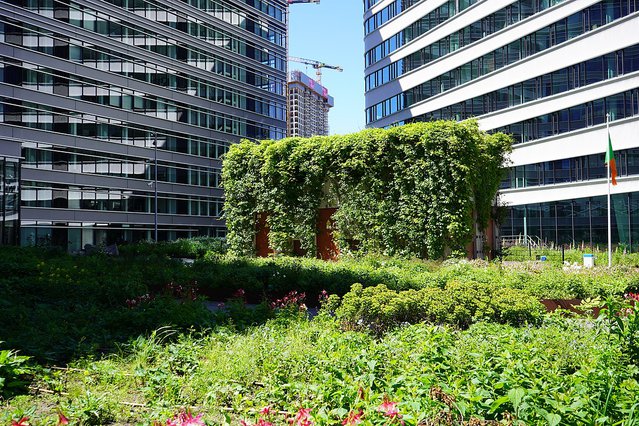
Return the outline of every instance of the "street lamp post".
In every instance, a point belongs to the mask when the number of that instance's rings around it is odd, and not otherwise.
[[[154,139],[153,141],[154,149],[154,242],[157,243],[158,241],[158,173],[157,150],[157,133],[153,131],[153,135]]]

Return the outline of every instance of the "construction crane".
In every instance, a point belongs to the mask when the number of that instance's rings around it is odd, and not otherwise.
[[[319,4],[320,2],[320,0],[287,0],[287,3],[290,4],[295,4],[312,3]]]
[[[288,57],[288,60],[291,61],[300,63],[312,66],[316,71],[317,80],[321,85],[321,69],[324,68],[332,69],[340,72],[344,71],[342,67],[338,66],[329,65],[323,62],[307,59],[295,57]],[[308,1],[314,1],[310,0]]]

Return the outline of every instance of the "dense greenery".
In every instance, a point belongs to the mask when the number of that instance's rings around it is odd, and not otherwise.
[[[74,257],[62,252],[30,248],[0,248],[0,295],[0,337],[5,343],[0,349],[19,349],[22,354],[57,362],[85,354],[111,352],[119,342],[163,326],[207,328],[216,321],[194,296],[198,295],[222,302],[242,289],[246,300],[253,303],[280,298],[292,290],[306,293],[307,304],[314,305],[322,290],[344,296],[356,282],[368,287],[382,284],[393,290],[444,289],[453,282],[463,284],[472,283],[497,289],[507,288],[520,290],[536,298],[566,299],[616,295],[639,288],[639,273],[634,269],[620,267],[609,270],[564,270],[549,264],[516,264],[507,266],[482,262],[454,261],[439,263],[378,257],[351,258],[336,262],[325,262],[313,259],[283,257],[266,259],[238,258],[212,251],[197,260],[190,266],[159,253],[152,247],[131,245],[118,258],[101,255]],[[233,313],[236,324],[247,325],[260,321],[265,315],[248,316],[238,311]],[[232,303],[224,308],[232,310]]]
[[[449,410],[441,401],[450,400],[453,422],[440,424],[462,424],[459,418],[516,419],[516,424],[537,425],[571,425],[638,424],[639,385],[637,381],[637,367],[630,363],[614,336],[609,336],[604,323],[549,316],[540,327],[515,328],[505,325],[479,323],[463,331],[441,326],[421,325],[402,327],[378,339],[365,332],[343,332],[334,318],[322,316],[311,321],[303,319],[276,320],[240,333],[223,328],[209,334],[177,335],[167,330],[133,340],[123,353],[99,361],[83,360],[74,364],[75,369],[63,371],[43,371],[35,386],[59,393],[13,398],[0,417],[1,424],[28,414],[37,425],[54,425],[57,418],[55,410],[60,408],[72,422],[84,424],[147,424],[166,419],[189,407],[212,425],[238,425],[241,418],[254,423],[258,416],[257,411],[266,406],[271,408],[270,420],[281,426],[301,408],[308,408],[316,425],[340,425],[349,412],[363,412],[364,426],[392,424],[379,410],[385,398],[396,403],[398,414],[408,426],[443,415]]]
[[[281,426],[303,409],[317,426],[341,424],[347,418],[362,415],[363,425],[420,424],[488,424],[477,419],[503,420],[505,424],[558,425],[639,425],[639,307],[611,296],[635,287],[638,274],[628,267],[611,270],[569,270],[538,264],[505,266],[483,262],[451,261],[440,263],[373,257],[332,262],[292,258],[238,259],[213,251],[198,258],[191,267],[170,258],[161,248],[129,246],[118,258],[99,254],[76,258],[61,252],[0,247],[0,337],[0,424],[11,424],[27,416],[34,425],[56,425],[59,410],[75,425],[163,424],[188,409],[204,417],[197,423],[238,425],[241,419],[256,424],[261,407],[271,406],[270,422]],[[598,319],[541,315],[537,297],[564,292],[607,296],[606,307]],[[213,313],[206,309],[196,289],[211,286],[234,297]],[[301,303],[314,303],[313,288],[347,295],[340,300],[322,293],[325,308],[311,321]],[[266,296],[270,302],[247,308],[244,298]],[[254,284],[244,292],[234,290],[250,282]],[[280,297],[293,288],[299,292]]]
[[[292,253],[293,240],[298,240],[311,257],[316,253],[315,236],[319,208],[326,205],[339,207],[334,216],[334,235],[342,251],[349,247],[349,242],[357,242],[361,251],[418,256],[422,258],[441,258],[449,250],[462,250],[470,240],[476,219],[480,226],[485,226],[490,215],[502,172],[501,168],[511,145],[510,138],[502,134],[489,135],[479,131],[476,121],[459,123],[442,121],[407,125],[386,130],[372,129],[345,136],[303,138],[289,138],[278,141],[265,141],[259,144],[247,141],[232,146],[224,160],[223,177],[226,198],[225,213],[230,248],[237,254],[252,255],[258,213],[268,213],[269,243],[277,252]]]
[[[0,335],[5,347],[20,350],[22,354],[33,356],[42,361],[59,362],[84,354],[106,353],[114,349],[116,344],[166,325],[182,328],[210,326],[210,312],[198,302],[192,300],[193,282],[188,277],[188,267],[164,257],[153,256],[112,258],[99,254],[93,256],[73,257],[60,251],[46,251],[35,248],[15,248],[1,247],[0,252],[0,295]]]
[[[439,263],[369,256],[361,258],[345,258],[337,262],[325,262],[320,260],[288,257],[266,258],[242,258],[216,256],[212,259],[197,260],[189,272],[197,280],[202,292],[213,297],[224,298],[240,288],[245,290],[249,299],[256,302],[266,295],[281,295],[291,290],[305,291],[312,299],[323,290],[341,295],[349,291],[353,284],[358,283],[368,286],[383,284],[394,290],[418,289],[428,287],[444,288],[452,279],[461,282],[475,282],[496,286],[520,289],[540,299],[566,299],[605,296],[639,288],[639,271],[628,267],[617,267],[610,270],[598,268],[592,269],[566,269],[547,263],[507,264],[457,260]]]
[[[202,258],[206,253],[213,254],[211,253],[225,254],[227,251],[226,241],[222,238],[206,237],[196,237],[187,239],[179,239],[172,241],[164,241],[156,243],[152,242],[139,242],[135,244],[123,245],[119,247],[120,254],[127,256],[147,256],[152,255],[167,256],[173,258]]]

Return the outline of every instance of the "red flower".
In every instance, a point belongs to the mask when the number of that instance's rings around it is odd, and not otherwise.
[[[361,418],[363,415],[363,411],[360,409],[357,413],[353,411],[350,412],[347,417],[343,420],[342,425],[345,426],[353,426],[358,424],[362,422]]]
[[[260,415],[265,415],[267,416],[271,414],[271,410],[270,406],[265,406],[267,407],[262,408],[259,412]]]
[[[256,424],[256,426],[273,426],[273,423],[267,421],[261,418],[260,418]]]
[[[58,422],[58,426],[64,425],[68,425],[69,423],[69,421],[67,417],[61,412],[63,411],[58,411],[58,418],[59,416]]]
[[[385,416],[392,418],[401,418],[401,414],[399,412],[397,408],[397,402],[392,402],[385,399],[383,403],[378,407],[378,411],[382,412]]]
[[[190,413],[180,413],[176,415],[171,419],[167,420],[166,426],[205,426],[205,423],[201,420],[202,414],[194,416]]]
[[[16,422],[15,420],[12,420],[11,426],[28,426],[30,425],[28,421],[29,419],[29,417],[25,416]]]
[[[310,418],[309,413],[310,415],[311,408],[300,408],[296,415],[295,419],[294,420],[296,426],[313,426],[314,424]]]

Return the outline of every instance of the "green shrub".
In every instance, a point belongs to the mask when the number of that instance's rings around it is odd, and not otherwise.
[[[0,350],[0,399],[9,397],[23,389],[26,383],[23,379],[24,375],[30,372],[29,368],[27,368],[26,363],[30,357],[26,356],[19,356],[16,351],[10,350]]]
[[[451,281],[444,289],[432,287],[419,290],[393,291],[384,285],[364,288],[361,284],[353,285],[350,292],[344,295],[341,305],[336,310],[336,316],[347,329],[369,329],[377,333],[382,332],[404,323],[428,322],[438,324],[448,324],[464,328],[477,321],[487,321],[515,325],[538,322],[544,311],[543,305],[533,297],[516,289],[496,287],[480,283]]]
[[[179,239],[172,241],[165,241],[156,243],[144,241],[132,244],[123,245],[119,247],[120,254],[126,256],[148,256],[152,255],[161,256],[166,256],[174,258],[203,258],[207,253],[221,255],[227,253],[227,245],[225,239],[214,237],[192,237],[194,238]]]

